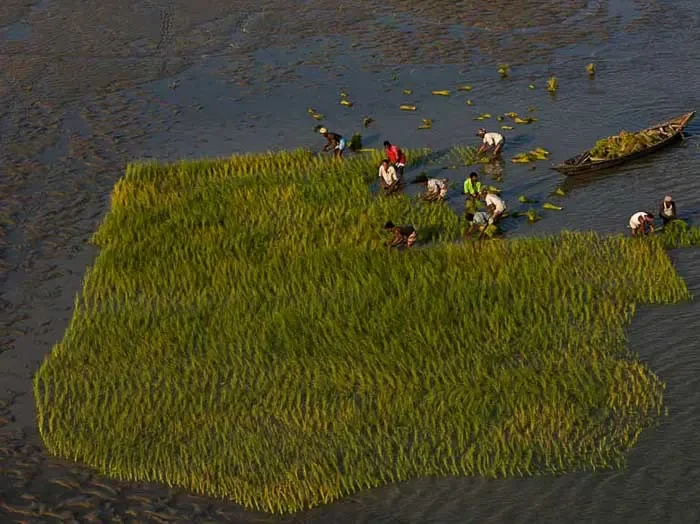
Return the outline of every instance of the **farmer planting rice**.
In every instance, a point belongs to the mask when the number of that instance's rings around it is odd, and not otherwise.
[[[426,191],[423,196],[424,199],[430,201],[443,201],[447,194],[448,190],[448,179],[429,178],[424,180],[421,182],[426,189]]]
[[[467,213],[466,218],[469,223],[469,227],[464,237],[469,237],[475,229],[480,231],[479,239],[481,239],[485,233],[487,228],[492,222],[492,217],[489,212],[483,211],[478,211],[475,213]]]
[[[379,167],[378,174],[380,181],[380,188],[386,193],[392,193],[398,189],[400,181],[395,168],[390,163],[388,159],[384,159]]]
[[[328,129],[324,127],[319,128],[319,133],[326,138],[327,142],[323,149],[324,153],[325,152],[332,150],[335,158],[342,159],[344,150],[346,146],[346,142],[342,135],[328,131]]]
[[[403,177],[406,160],[405,155],[401,149],[397,146],[392,144],[388,141],[384,141],[383,145],[385,149],[386,154],[390,162],[396,166],[399,176]]]
[[[644,236],[647,232],[647,227],[652,234],[654,231],[654,215],[643,211],[641,211],[636,213],[630,218],[629,225],[632,231],[632,235],[635,236],[639,235]]]
[[[667,195],[660,204],[659,209],[659,215],[662,219],[664,225],[673,220],[677,219],[676,205],[671,195]]]
[[[393,234],[393,237],[390,244],[390,247],[397,247],[405,244],[407,248],[410,248],[415,242],[417,238],[417,231],[411,224],[396,226],[390,220],[384,225],[384,229],[391,230]]]
[[[471,172],[469,176],[465,181],[464,186],[464,194],[469,198],[477,199],[482,190],[482,183],[478,180],[478,176],[476,172]]]
[[[485,188],[482,190],[482,194],[488,209],[491,214],[492,218],[490,223],[494,223],[499,220],[507,208],[505,201],[501,198],[492,190]]]
[[[482,144],[478,151],[479,155],[493,149],[493,158],[499,156],[505,141],[504,135],[496,132],[487,132],[485,128],[480,128],[476,135],[482,138]]]

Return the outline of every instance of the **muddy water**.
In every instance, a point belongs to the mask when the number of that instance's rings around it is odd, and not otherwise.
[[[377,122],[362,132],[366,146],[377,147],[385,138],[406,147],[442,148],[475,142],[474,131],[480,126],[497,129],[498,121],[473,121],[478,114],[511,111],[538,117],[538,122],[508,131],[505,157],[540,146],[550,150],[553,162],[583,150],[599,137],[623,128],[632,129],[699,107],[700,13],[694,0],[529,1],[494,6],[480,2],[367,1],[360,10],[307,0],[280,10],[277,3],[240,1],[233,12],[228,1],[214,0],[196,7],[182,0],[107,2],[89,8],[76,0],[7,0],[0,5],[0,296],[0,497],[13,517],[47,520],[277,521],[231,505],[155,487],[97,480],[90,471],[45,457],[35,431],[31,377],[44,356],[63,335],[86,267],[97,255],[87,242],[108,207],[109,191],[132,158],[173,159],[302,146],[320,149],[323,145],[306,110],[310,105],[327,117],[322,124],[346,135],[360,130],[363,116],[372,116]],[[666,382],[669,416],[658,429],[644,432],[626,470],[504,481],[476,479],[422,479],[365,492],[291,519],[310,522],[646,521],[697,521],[700,497],[692,487],[700,478],[697,438],[700,422],[697,374],[700,362],[693,339],[700,313],[698,302],[667,307],[641,308],[630,330],[630,344]],[[680,213],[697,224],[700,211],[700,119],[688,128],[688,138],[678,146],[610,174],[568,180],[538,161],[534,169],[506,162],[502,173],[480,169],[483,179],[502,188],[510,209],[519,209],[518,194],[543,201],[558,185],[568,189],[568,197],[550,199],[566,208],[559,212],[540,211],[543,220],[533,225],[515,221],[503,223],[509,236],[546,234],[563,228],[622,232],[630,214],[651,207],[668,191],[677,198]],[[679,269],[696,295],[700,289],[699,250],[673,253]],[[423,168],[461,184],[470,168],[444,158]],[[474,90],[437,98],[429,92],[464,84]],[[559,77],[560,91],[553,98],[542,87],[551,73]],[[502,81],[496,70],[502,61],[511,64],[511,77]],[[339,91],[348,91],[354,107],[339,106]],[[421,117],[433,119],[433,130],[417,131]],[[583,68],[592,60],[599,73],[590,81]],[[419,106],[415,114],[398,111],[401,102]],[[461,213],[463,200],[455,193],[448,203]]]

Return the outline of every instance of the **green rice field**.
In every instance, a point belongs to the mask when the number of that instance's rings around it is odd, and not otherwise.
[[[338,163],[302,150],[163,165],[147,163],[131,164],[113,190],[110,212],[93,238],[101,253],[86,275],[69,328],[42,365],[34,383],[40,433],[51,454],[89,464],[105,474],[124,480],[153,481],[239,502],[248,508],[277,513],[296,512],[375,486],[425,476],[480,475],[490,477],[549,474],[620,467],[643,430],[657,424],[664,412],[663,381],[627,350],[625,329],[638,305],[673,303],[691,298],[666,253],[666,248],[700,244],[699,230],[680,228],[645,239],[564,232],[557,236],[510,240],[462,241],[468,224],[445,204],[420,203],[405,196],[377,197],[369,186],[377,180],[378,150]],[[386,248],[390,236],[381,226],[388,220],[416,225],[419,243],[410,251]],[[409,151],[409,165],[422,161],[424,151]]]

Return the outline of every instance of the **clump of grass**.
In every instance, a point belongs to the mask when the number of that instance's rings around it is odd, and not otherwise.
[[[596,68],[594,63],[588,63],[586,67],[586,71],[590,77],[593,77],[594,76],[596,72]]]
[[[300,151],[168,164],[132,163],[112,193],[111,210],[92,239],[102,250],[87,274],[65,337],[44,360],[34,382],[39,432],[53,455],[89,464],[105,474],[129,481],[154,481],[236,501],[249,508],[285,514],[329,502],[362,489],[422,476],[476,475],[502,477],[619,467],[643,429],[656,423],[662,412],[663,382],[625,348],[625,329],[638,303],[670,303],[690,298],[663,248],[700,242],[699,231],[679,228],[644,240],[579,233],[520,240],[453,243],[464,236],[467,224],[445,206],[414,205],[408,197],[375,198],[370,190],[382,152],[374,151],[341,163]],[[416,225],[419,246],[431,242],[431,248],[399,252],[386,249],[387,233],[380,227],[388,220]],[[422,153],[408,150],[408,165],[418,165]]]
[[[558,88],[558,82],[557,77],[553,76],[548,79],[546,86],[547,91],[551,93],[557,92]]]

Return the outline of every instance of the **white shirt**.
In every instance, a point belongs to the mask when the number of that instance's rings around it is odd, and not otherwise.
[[[629,223],[629,227],[632,229],[636,229],[640,227],[641,227],[643,217],[644,217],[648,214],[644,212],[638,212],[631,216]]]
[[[446,190],[447,188],[443,180],[437,179],[429,179],[427,186],[428,191],[436,193],[442,191]]]
[[[495,146],[504,141],[504,136],[499,133],[493,132],[489,132],[484,135],[483,140],[483,144],[491,146]]]
[[[487,206],[492,205],[495,207],[495,212],[500,213],[504,212],[506,209],[506,205],[503,199],[494,194],[490,193],[486,195],[485,200]]]
[[[392,185],[393,183],[398,181],[398,177],[395,168],[391,165],[385,170],[383,163],[379,168],[379,177],[381,177],[387,185]]]

